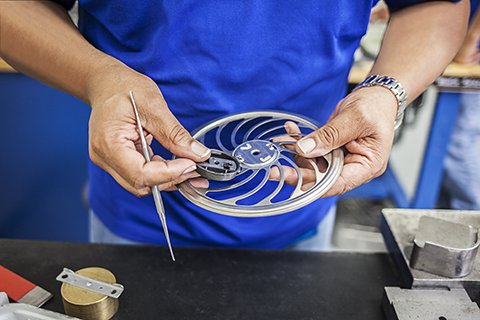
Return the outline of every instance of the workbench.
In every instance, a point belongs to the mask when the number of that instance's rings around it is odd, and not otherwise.
[[[16,72],[15,70],[2,59],[0,57],[0,72],[6,72],[4,73],[12,72]]]
[[[119,309],[113,319],[223,319],[276,319],[327,319],[332,320],[360,319],[376,320],[385,319],[381,306],[384,286],[398,286],[393,267],[387,254],[338,253],[321,253],[279,250],[216,249],[174,247],[177,262],[172,262],[167,248],[155,246],[132,246],[0,239],[0,264],[53,294],[53,298],[41,308],[64,313],[60,291],[61,283],[55,280],[65,267],[75,270],[94,266],[109,269],[126,289],[119,299]]]

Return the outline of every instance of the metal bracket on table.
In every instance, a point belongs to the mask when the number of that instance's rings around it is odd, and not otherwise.
[[[445,320],[453,319],[472,320],[480,319],[480,310],[477,304],[472,301],[464,289],[443,290],[419,289],[412,290],[395,287],[385,287],[382,303],[382,307],[388,320],[426,319]]]
[[[380,221],[380,229],[385,241],[386,246],[393,259],[400,277],[402,287],[414,289],[465,289],[472,300],[480,304],[480,264],[475,256],[478,240],[478,230],[480,226],[480,211],[434,210],[408,209],[383,209]],[[447,252],[454,247],[453,252]]]
[[[475,259],[480,243],[479,234],[479,230],[469,225],[443,220],[437,218],[426,216],[422,216],[420,220],[413,244],[413,250],[411,255],[410,266],[413,268],[426,271],[435,274],[446,277],[454,278],[466,276],[472,271]]]
[[[113,284],[108,283],[97,280],[75,273],[74,271],[67,268],[64,268],[62,272],[57,276],[56,280],[90,291],[104,295],[114,298],[118,298],[122,293],[124,289],[123,285],[115,283]]]

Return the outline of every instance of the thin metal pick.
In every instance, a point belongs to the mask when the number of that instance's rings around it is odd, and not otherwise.
[[[170,241],[169,233],[167,227],[164,207],[160,192],[157,186],[152,186],[151,188],[155,203],[157,212],[160,218],[171,255],[173,262],[175,259]],[[150,162],[151,160],[149,152],[147,143],[143,133],[143,129],[140,121],[136,105],[133,95],[133,91],[130,91],[130,95],[134,110],[137,124],[140,136],[142,146],[142,150],[146,163]]]

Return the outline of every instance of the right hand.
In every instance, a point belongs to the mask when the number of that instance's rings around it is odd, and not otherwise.
[[[343,147],[345,155],[343,169],[337,181],[322,197],[326,197],[343,194],[379,176],[386,170],[389,156],[394,136],[394,121],[396,117],[398,105],[396,98],[388,89],[380,86],[362,87],[352,92],[339,102],[326,124],[315,131],[300,139],[295,145],[296,151],[301,157],[294,157],[302,174],[302,190],[307,190],[317,183],[316,176],[311,164],[303,158],[308,158],[314,161],[318,168],[322,173],[326,168],[324,160],[318,158],[323,156],[338,148]],[[296,187],[298,180],[297,171],[290,167],[285,167],[285,183]],[[285,122],[285,128],[288,133],[300,133],[299,127],[292,122]],[[278,180],[280,176],[279,170],[271,170],[269,179]]]
[[[109,72],[99,75],[91,84],[89,91],[89,100],[92,110],[89,125],[89,151],[91,160],[97,165],[109,173],[124,188],[139,197],[152,193],[150,187],[156,185],[162,190],[172,190],[176,184],[188,179],[198,177],[195,171],[197,162],[205,161],[210,156],[210,150],[191,137],[170,111],[156,83],[149,78],[123,65],[118,65],[108,68]],[[154,138],[179,158],[173,160],[166,160],[154,155],[151,162],[146,163],[141,150],[141,143],[133,108],[129,93],[131,89],[133,91],[141,123],[147,137],[147,142],[149,146]],[[199,180],[196,186],[201,186],[207,182]]]

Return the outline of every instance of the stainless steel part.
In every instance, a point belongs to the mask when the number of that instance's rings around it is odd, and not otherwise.
[[[328,191],[338,179],[343,167],[343,151],[339,149],[334,150],[323,157],[312,159],[303,158],[296,153],[294,146],[301,137],[310,133],[318,128],[319,124],[314,121],[295,114],[275,111],[253,111],[228,116],[209,123],[194,133],[192,136],[213,150],[219,150],[235,159],[240,165],[234,176],[224,181],[210,181],[210,186],[206,188],[196,188],[188,181],[181,183],[178,187],[181,193],[190,201],[203,208],[220,214],[245,217],[257,217],[281,214],[300,208],[316,200]],[[312,180],[307,190],[302,190],[303,181],[306,177],[302,171],[299,162],[310,171]],[[283,126],[286,121],[292,121],[299,127],[300,133],[288,134]],[[298,176],[298,182],[296,186],[287,186],[285,177],[292,172]],[[277,182],[269,180],[270,170],[278,170],[280,178]],[[320,164],[323,170],[319,169]]]
[[[395,287],[385,287],[382,305],[385,314],[388,320],[406,320],[414,319],[451,320],[456,319],[469,320],[480,319],[480,310],[477,304],[471,300],[464,289],[445,290],[423,289],[418,289],[412,290]]]
[[[81,320],[78,318],[76,318],[59,313],[29,305],[20,303],[13,303],[0,306],[0,319],[3,320]]]
[[[411,288],[464,288],[475,302],[480,303],[480,265],[478,255],[476,258],[471,272],[466,276],[459,278],[451,278],[438,275],[410,267],[410,263],[411,253],[413,249],[413,243],[421,217],[427,216],[455,223],[472,226],[474,228],[480,228],[480,211],[433,210],[405,209],[383,209],[380,221],[380,229],[389,252],[391,253],[401,279],[402,287]]]
[[[241,169],[240,165],[236,158],[229,154],[225,152],[219,150],[211,149],[211,155],[209,159],[205,162],[197,163],[197,172],[203,177],[210,180],[219,181],[228,181],[234,179],[240,171]]]
[[[124,289],[123,285],[115,283],[111,284],[101,281],[97,280],[75,273],[74,271],[67,268],[64,268],[62,272],[56,277],[56,280],[90,291],[100,294],[108,296],[114,298],[118,298],[123,293]]]
[[[9,299],[6,293],[4,292],[0,292],[0,306],[2,306],[9,303]]]
[[[471,226],[452,222],[426,216],[422,216],[420,220],[415,238],[410,261],[410,266],[417,269],[422,270],[446,277],[462,277],[467,275],[471,272],[480,243],[479,234],[479,230]]]
[[[40,307],[54,296],[49,292],[42,288],[38,286],[36,286],[16,302],[28,304],[34,306]]]
[[[163,203],[160,192],[157,186],[151,187],[157,212],[161,221],[167,242],[171,255],[173,262],[175,259],[172,248],[169,235]],[[147,163],[151,161],[147,143],[144,135],[143,130],[138,113],[136,105],[133,94],[133,91],[130,91],[131,102],[133,106],[137,124],[140,136],[142,146],[142,150],[145,160]]]

